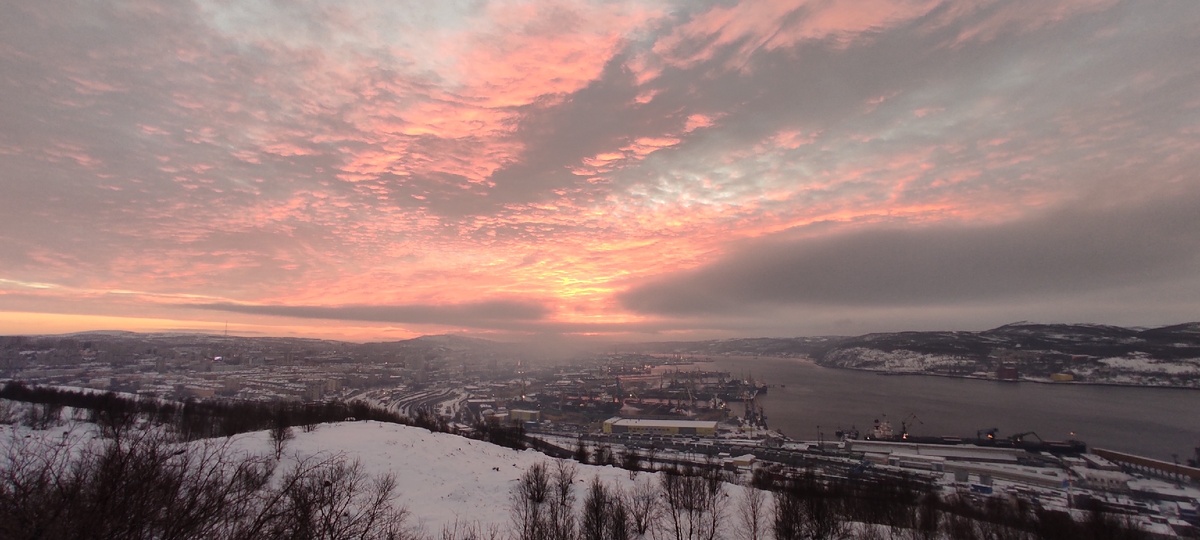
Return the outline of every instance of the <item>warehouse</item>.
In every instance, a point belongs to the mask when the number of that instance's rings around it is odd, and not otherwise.
[[[717,422],[713,421],[663,420],[641,419],[626,419],[614,416],[603,423],[603,432],[609,434],[619,434],[623,433],[645,435],[680,436],[684,435],[716,436]]]

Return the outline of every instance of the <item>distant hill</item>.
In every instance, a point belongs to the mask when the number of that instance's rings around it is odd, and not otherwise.
[[[672,354],[706,356],[808,356],[823,366],[884,372],[994,378],[1003,366],[1013,368],[1005,376],[1030,380],[1200,388],[1200,323],[1195,322],[1148,329],[1086,324],[1040,324],[1019,322],[984,331],[938,331],[875,333],[852,337],[768,338],[630,344],[622,346],[622,350],[652,354]]]
[[[1190,323],[1146,330],[1102,325],[1078,324],[1036,324],[1023,322],[1010,324],[980,332],[909,332],[869,334],[839,341],[834,348],[822,354],[822,359],[827,359],[846,349],[863,348],[885,351],[905,350],[926,354],[956,355],[983,360],[998,349],[1096,357],[1120,357],[1134,355],[1161,360],[1174,360],[1200,358],[1200,323]]]
[[[829,337],[763,338],[739,338],[719,340],[654,342],[621,344],[615,348],[622,352],[629,352],[645,354],[670,354],[704,356],[811,356],[822,352],[848,338],[834,336]]]
[[[744,338],[686,342],[682,341],[623,344],[612,348],[619,352],[697,356],[748,356],[809,357],[823,366],[894,373],[928,374],[985,378],[998,376],[1001,367],[1015,368],[1004,376],[1028,380],[1185,387],[1200,388],[1200,321],[1148,329],[1089,324],[1045,324],[1018,322],[983,331],[938,331],[875,333],[852,337],[838,336],[775,338]],[[57,341],[82,349],[93,343],[119,344],[128,350],[139,351],[163,347],[197,347],[218,355],[218,351],[289,351],[312,358],[355,359],[362,361],[388,361],[399,358],[552,361],[566,359],[572,351],[540,343],[507,343],[455,335],[426,336],[393,342],[355,343],[303,338],[251,337],[178,333],[139,334],[127,332],[103,331],[54,336],[24,337],[0,337],[0,350],[19,351],[35,343],[52,348]]]
[[[360,343],[296,337],[255,337],[181,332],[145,333],[105,330],[56,335],[30,336],[0,336],[0,352],[29,349],[57,349],[77,351],[94,348],[140,353],[157,350],[188,348],[213,356],[239,354],[289,354],[295,357],[387,362],[392,360],[410,358],[491,361],[550,361],[569,355],[572,351],[536,343],[510,343],[457,335],[428,335],[406,340]]]

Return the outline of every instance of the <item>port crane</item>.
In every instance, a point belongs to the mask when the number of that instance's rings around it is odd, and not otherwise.
[[[998,428],[992,427],[994,428],[977,430],[976,438],[979,439],[985,438],[989,440],[994,440],[996,436],[999,431]]]
[[[1015,443],[1019,443],[1023,441],[1025,436],[1031,435],[1037,439],[1039,443],[1044,443],[1044,441],[1036,432],[1030,431],[1016,434],[1009,437],[1009,441],[1010,440]]]
[[[915,420],[919,424],[923,425],[923,421],[918,418],[915,413],[910,413],[905,419],[901,421],[901,437],[906,440],[908,436],[908,429],[910,421]]]

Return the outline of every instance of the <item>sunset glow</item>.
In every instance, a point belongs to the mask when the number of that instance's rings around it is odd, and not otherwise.
[[[1200,300],[1200,4],[1191,1],[945,2],[924,1],[660,2],[578,0],[454,2],[62,1],[10,4],[0,28],[0,334],[111,330],[220,332],[375,340],[457,331],[508,340],[567,335],[630,340],[806,335],[934,328],[971,329],[1026,319],[1153,326],[1198,318]]]

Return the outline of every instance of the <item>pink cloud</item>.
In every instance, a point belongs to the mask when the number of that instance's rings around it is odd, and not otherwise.
[[[2,60],[38,58],[46,72],[11,115],[23,129],[2,132],[1,153],[14,178],[38,178],[7,189],[10,230],[4,280],[41,280],[76,288],[61,298],[133,293],[159,307],[191,293],[210,303],[248,305],[464,304],[488,296],[548,299],[547,320],[600,324],[648,320],[623,310],[613,296],[645,277],[698,268],[754,237],[871,223],[985,223],[1061,202],[1112,177],[1147,171],[1185,183],[1196,130],[1186,123],[1146,120],[1128,104],[1154,92],[1187,94],[1180,106],[1197,107],[1184,85],[1190,64],[1142,66],[1106,86],[1103,73],[1089,71],[1100,90],[1076,86],[1085,107],[1024,82],[1059,74],[1023,57],[955,56],[954,39],[982,47],[999,37],[1061,23],[1104,6],[1097,3],[940,5],[923,2],[726,2],[690,18],[662,3],[493,1],[468,9],[301,3],[282,10],[270,3],[239,6],[160,4],[161,15],[130,15],[123,5],[114,19],[147,31],[87,42],[89,51],[75,51],[68,40],[46,40],[64,53],[55,60],[0,42]],[[877,68],[880,40],[909,24],[914,27],[913,76]],[[1029,67],[1008,89],[975,77],[998,66],[974,61]],[[770,59],[795,60],[796,72],[755,72],[754,54],[784,51]],[[20,105],[47,106],[21,118]],[[968,73],[940,71],[943,60]],[[701,65],[726,54],[728,64]]]
[[[88,79],[76,76],[69,76],[68,78],[75,83],[75,87],[77,92],[83,95],[91,95],[124,91],[127,89],[100,80]]]
[[[462,95],[477,96],[488,106],[503,107],[528,104],[543,96],[572,93],[597,78],[606,63],[631,34],[663,16],[665,6],[655,7],[636,2],[597,4],[588,2],[555,1],[551,2],[503,2],[489,3],[467,35],[450,35],[440,44],[459,58],[456,67]]]

